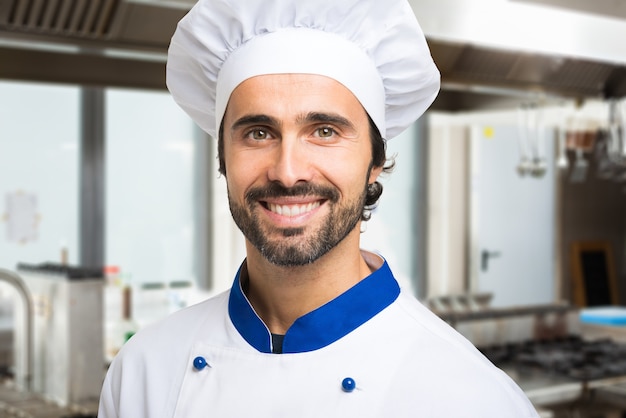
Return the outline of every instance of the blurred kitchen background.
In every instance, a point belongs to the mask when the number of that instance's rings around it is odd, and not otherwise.
[[[396,171],[384,179],[384,195],[364,233],[362,247],[384,254],[402,285],[477,345],[491,360],[512,375],[545,417],[626,417],[626,247],[626,2],[603,0],[411,0],[442,75],[442,91],[429,112],[401,136],[388,143],[389,155],[396,155]],[[165,55],[176,23],[193,4],[193,0],[0,0],[0,375],[0,417],[94,417],[100,385],[108,363],[132,332],[173,312],[228,288],[244,255],[243,240],[230,218],[224,181],[217,173],[215,144],[174,103],[165,88]]]

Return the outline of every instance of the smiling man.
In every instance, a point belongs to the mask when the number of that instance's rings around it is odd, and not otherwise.
[[[377,178],[388,169],[384,143],[414,122],[434,100],[439,87],[439,76],[420,28],[406,0],[201,0],[180,23],[171,42],[168,63],[168,86],[178,104],[211,136],[217,137],[220,171],[226,181],[231,214],[246,239],[246,256],[229,291],[179,312],[133,336],[114,360],[103,386],[99,417],[430,417],[534,417],[537,413],[522,392],[507,376],[488,362],[471,344],[399,287],[384,258],[360,249],[360,228],[383,191]]]

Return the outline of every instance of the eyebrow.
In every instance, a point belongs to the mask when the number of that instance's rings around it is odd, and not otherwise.
[[[298,123],[308,123],[319,122],[328,123],[343,127],[349,129],[355,129],[354,125],[351,121],[344,117],[340,115],[333,113],[315,112],[311,112],[297,119]]]
[[[231,127],[231,131],[246,126],[258,124],[277,126],[281,123],[276,119],[266,115],[262,114],[253,114],[251,115],[246,115],[238,119],[233,123]]]

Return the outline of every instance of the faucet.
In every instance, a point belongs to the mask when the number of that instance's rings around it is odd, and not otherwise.
[[[12,285],[18,292],[23,299],[24,309],[24,315],[26,327],[25,334],[24,334],[26,350],[26,357],[24,379],[25,388],[28,392],[31,388],[33,368],[33,342],[32,338],[33,326],[33,322],[32,297],[24,281],[20,276],[13,272],[5,269],[0,269],[0,281],[5,281]]]

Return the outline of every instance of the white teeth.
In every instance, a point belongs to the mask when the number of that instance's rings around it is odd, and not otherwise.
[[[269,203],[268,206],[269,210],[279,215],[290,217],[297,216],[311,211],[316,208],[320,206],[320,201],[310,203],[301,205],[280,205]]]

